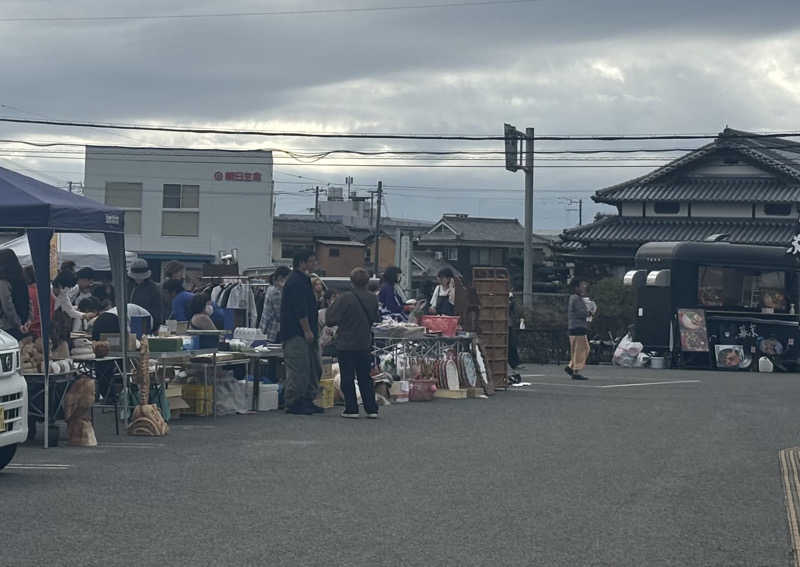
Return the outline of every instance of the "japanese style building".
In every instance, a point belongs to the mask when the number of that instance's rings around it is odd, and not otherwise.
[[[717,239],[735,243],[788,246],[795,232],[800,201],[800,143],[726,128],[715,140],[641,177],[597,191],[592,200],[617,207],[617,214],[598,216],[593,223],[566,230],[561,234],[560,254],[584,269],[600,269],[610,273],[619,273],[632,266],[635,252],[644,243],[654,241],[698,241]]]

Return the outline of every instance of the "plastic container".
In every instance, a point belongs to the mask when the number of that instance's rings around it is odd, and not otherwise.
[[[652,357],[650,360],[650,364],[651,368],[656,369],[664,369],[665,367],[665,358],[663,357]]]
[[[460,317],[454,316],[422,316],[421,324],[430,332],[441,332],[444,337],[455,337]]]
[[[413,380],[409,382],[409,392],[408,396],[409,400],[414,402],[423,401],[430,401],[434,399],[434,394],[437,389],[434,380],[428,380],[423,379],[419,380]]]
[[[269,384],[261,383],[259,386],[259,391],[257,409],[259,411],[270,411],[278,409],[278,392],[279,388],[278,384]]]

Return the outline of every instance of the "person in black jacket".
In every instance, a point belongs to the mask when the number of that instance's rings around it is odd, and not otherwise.
[[[145,309],[149,312],[152,318],[153,329],[151,331],[156,331],[163,322],[162,303],[162,297],[160,287],[152,281],[150,269],[146,260],[140,258],[133,261],[129,270],[128,274],[135,284],[131,290],[129,302]]]
[[[312,251],[304,251],[295,255],[293,264],[294,268],[285,285],[281,300],[280,340],[283,344],[283,351],[286,374],[284,389],[285,404],[287,413],[306,415],[324,412],[323,408],[315,405],[313,400],[317,393],[322,372],[319,344],[318,311],[316,297],[313,290],[309,274],[315,267],[316,259]]]

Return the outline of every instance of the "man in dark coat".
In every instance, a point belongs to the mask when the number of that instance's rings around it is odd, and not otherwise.
[[[153,320],[154,332],[163,322],[162,299],[160,287],[151,280],[151,273],[147,261],[141,258],[133,261],[129,270],[128,275],[134,281],[134,285],[131,290],[130,294],[129,303],[137,305],[145,309],[150,313]]]

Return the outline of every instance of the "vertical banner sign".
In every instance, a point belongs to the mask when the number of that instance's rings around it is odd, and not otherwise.
[[[411,274],[411,248],[412,244],[410,234],[402,234],[399,241],[400,249],[400,261],[399,266],[401,270],[401,275],[400,284],[402,289],[408,294],[410,293],[412,287]]]
[[[49,267],[50,271],[50,280],[52,281],[56,276],[58,272],[59,262],[60,234],[58,233],[54,233],[50,241],[50,263]]]

